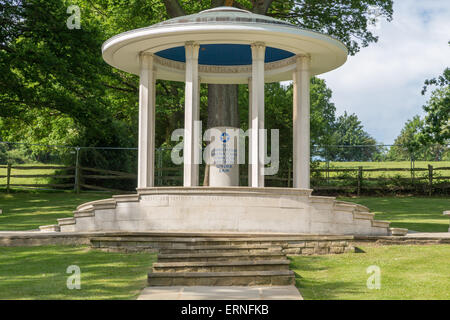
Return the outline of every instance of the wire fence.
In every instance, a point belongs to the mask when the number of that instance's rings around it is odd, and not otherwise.
[[[347,146],[326,145],[328,146],[311,146],[311,184],[316,193],[349,193],[358,195],[376,193],[407,193],[431,195],[436,194],[450,195],[450,146],[432,146],[427,149],[414,152],[403,146],[393,145]],[[9,192],[28,189],[45,190],[72,190],[76,192],[87,191],[121,193],[134,192],[137,184],[137,148],[93,147],[82,147],[0,142],[0,191]],[[183,165],[176,165],[171,160],[172,148],[158,148],[155,152],[155,186],[181,186],[183,182]],[[276,174],[265,177],[265,185],[273,187],[292,187],[292,154],[289,150],[280,148],[279,170]],[[246,186],[248,182],[248,165],[243,163],[240,167],[240,185]],[[203,181],[205,165],[200,164],[200,181]]]

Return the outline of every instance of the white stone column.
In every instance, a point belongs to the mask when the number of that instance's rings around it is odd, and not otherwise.
[[[154,183],[155,141],[155,83],[156,79],[154,69],[153,58],[153,54],[149,53],[142,53],[140,56],[140,73],[139,96],[139,130],[138,153],[138,188],[153,187]]]
[[[293,187],[310,189],[310,76],[310,55],[298,55],[296,61],[296,68],[293,73]]]
[[[198,168],[199,158],[199,151],[196,149],[199,147],[198,134],[194,127],[194,122],[199,120],[199,87],[198,64],[199,44],[192,42],[187,42],[185,45],[186,65],[185,76],[185,125],[184,148],[183,152],[184,156],[184,178],[183,182],[184,186],[198,186],[199,182],[199,172]]]
[[[251,133],[251,158],[252,160],[251,187],[264,187],[264,159],[265,155],[263,130],[264,128],[264,71],[265,45],[264,43],[255,43],[251,45],[252,55],[252,86],[251,90],[252,94],[251,103],[252,130]]]
[[[252,80],[251,76],[248,80],[248,88],[249,96],[248,101],[249,99],[248,114],[248,126],[249,132],[251,132],[252,124]],[[248,164],[248,186],[251,187],[252,185],[252,143],[251,134],[250,134],[248,139],[249,143],[249,149]]]

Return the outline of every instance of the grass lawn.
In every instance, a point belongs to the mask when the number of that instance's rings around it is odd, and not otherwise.
[[[83,246],[44,246],[42,247],[0,247],[0,299],[135,299],[146,284],[147,274],[152,264],[156,259],[156,254],[142,253],[109,253],[92,250]],[[68,277],[72,275],[65,272],[70,265],[76,265],[80,267],[81,273],[81,289],[68,289],[66,284]]]
[[[415,299],[450,299],[450,245],[434,245],[430,246],[395,246],[373,247],[361,247],[366,253],[353,253],[337,255],[319,256],[307,256],[289,257],[292,261],[291,268],[296,274],[296,284],[305,299],[402,299],[406,300]],[[366,273],[366,269],[374,264],[381,269],[381,289],[367,289],[366,282],[370,275]]]
[[[58,170],[54,169],[25,169],[11,168],[11,175],[53,175],[57,174]],[[45,177],[23,177],[21,178],[13,177],[9,180],[11,184],[46,184],[50,183],[50,179]],[[58,166],[62,166],[59,164],[53,164],[31,163],[26,164],[14,164],[13,167],[28,166],[41,166],[45,167]],[[0,168],[0,176],[7,175],[7,168]],[[6,185],[6,178],[0,178],[0,185]],[[67,182],[63,183],[73,183],[74,179],[66,179]],[[13,189],[16,187],[10,187]]]
[[[40,225],[56,224],[58,218],[73,217],[73,212],[77,206],[85,202],[112,197],[109,193],[87,193],[77,194],[70,192],[48,193],[44,192],[34,193],[29,191],[24,193],[14,193],[8,194],[4,193],[0,193],[0,209],[4,210],[0,218],[0,230],[26,230],[37,229]]]
[[[443,215],[443,211],[450,210],[450,197],[433,197],[391,196],[386,196],[382,197],[341,197],[340,200],[348,201],[358,203],[367,206],[375,215],[375,219],[390,221],[392,227],[398,227],[405,228],[416,231],[427,232],[447,232],[449,227],[449,221],[448,217]]]

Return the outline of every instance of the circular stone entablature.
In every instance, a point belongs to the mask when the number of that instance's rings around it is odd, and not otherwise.
[[[344,64],[347,58],[348,50],[342,42],[324,34],[300,28],[287,22],[232,7],[219,7],[191,15],[171,19],[151,26],[122,33],[107,40],[102,47],[103,57],[106,62],[119,69],[134,74],[140,74],[139,53],[154,53],[155,59],[156,75],[158,79],[181,81],[185,81],[185,53],[184,46],[186,42],[194,42],[200,45],[198,61],[201,83],[247,83],[252,73],[251,43],[262,43],[266,46],[265,57],[265,82],[292,80],[292,71],[295,67],[295,55],[309,55],[311,59],[311,75],[317,75],[334,69]]]

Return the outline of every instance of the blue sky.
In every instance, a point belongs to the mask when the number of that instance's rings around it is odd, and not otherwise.
[[[358,54],[349,57],[346,63],[338,69],[319,76],[326,80],[327,84],[333,91],[333,100],[337,109],[337,116],[345,112],[356,113],[366,130],[370,134],[379,142],[389,144],[393,143],[406,121],[416,115],[424,115],[422,107],[430,95],[422,96],[421,91],[425,79],[440,75],[446,67],[450,66],[450,47],[447,43],[450,39],[450,0],[394,0],[394,18],[392,22],[381,21],[373,30],[375,34],[379,36],[379,41],[364,48]]]

